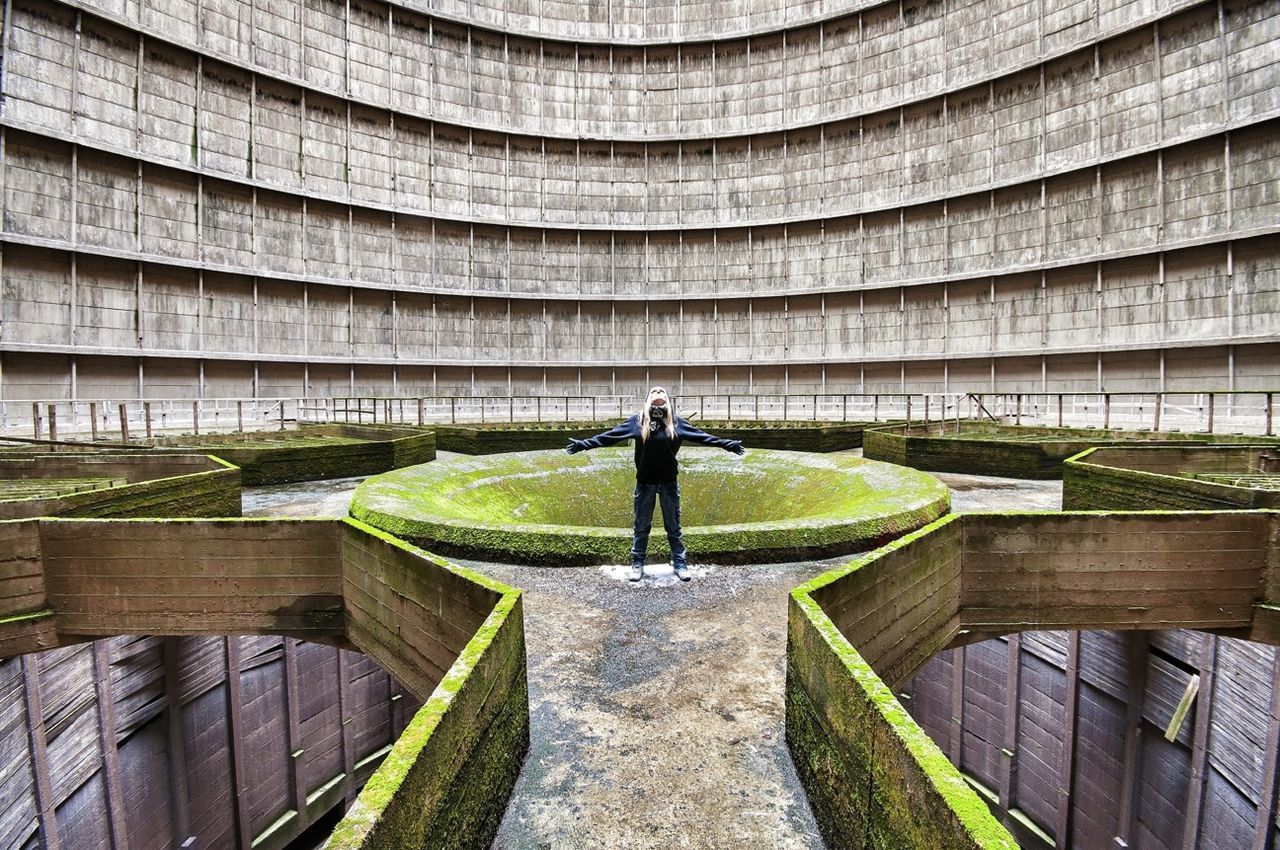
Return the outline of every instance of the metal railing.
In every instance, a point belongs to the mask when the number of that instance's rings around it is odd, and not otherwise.
[[[56,441],[71,436],[102,441],[136,442],[165,434],[283,429],[298,423],[395,424],[599,421],[624,418],[638,407],[635,395],[533,395],[529,396],[357,396],[266,398],[0,401],[0,435]],[[1077,392],[988,393],[707,394],[676,397],[679,412],[703,420],[787,420],[889,422],[983,421],[1038,426],[1263,435],[1275,435],[1275,391],[1209,391],[1115,393]]]

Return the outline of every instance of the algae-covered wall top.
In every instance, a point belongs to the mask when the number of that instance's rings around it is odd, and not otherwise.
[[[1228,633],[1278,645],[1275,535],[1280,512],[1259,511],[1000,514],[962,514],[948,517],[797,588],[792,594],[789,623],[787,739],[825,837],[833,845],[981,848],[1012,847],[1015,843],[956,769],[907,714],[893,692],[935,653],[950,645],[1013,632],[1052,629],[1155,629],[1183,627]]]

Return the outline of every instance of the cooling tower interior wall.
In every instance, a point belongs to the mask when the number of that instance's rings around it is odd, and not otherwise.
[[[632,391],[653,374],[687,393],[1271,388],[1280,376],[1280,198],[1271,190],[1280,172],[1280,10],[1265,0],[1076,3],[912,0],[882,4],[523,4],[524,12],[472,3],[428,12],[414,4],[149,0],[11,1],[3,29],[0,391],[5,399],[60,398]]]

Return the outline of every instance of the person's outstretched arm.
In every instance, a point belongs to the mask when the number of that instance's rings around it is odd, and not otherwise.
[[[740,440],[728,439],[715,436],[694,427],[686,420],[682,418],[677,418],[677,436],[682,440],[697,444],[721,448],[739,455],[744,455],[746,450]]]
[[[568,455],[595,448],[611,446],[639,436],[639,415],[636,414],[608,431],[588,438],[580,439],[570,438],[565,450]]]

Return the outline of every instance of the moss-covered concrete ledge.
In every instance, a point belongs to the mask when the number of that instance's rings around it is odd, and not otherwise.
[[[50,454],[25,452],[0,454],[0,519],[46,516],[120,518],[141,517],[241,516],[241,476],[238,468],[217,457],[188,454],[104,454],[83,452]],[[99,485],[92,488],[75,487],[76,480],[94,480]],[[50,482],[48,488],[37,487],[40,481]]]
[[[615,425],[618,419],[601,422],[452,424],[435,426],[439,450],[475,455],[564,448],[569,438],[582,438],[592,436]],[[728,438],[741,440],[750,448],[819,452],[829,452],[862,447],[863,430],[886,424],[868,422],[752,420],[695,420],[696,426]]]
[[[1092,448],[1070,458],[1064,463],[1063,488],[1063,507],[1067,509],[1236,509],[1280,508],[1280,451],[1259,446],[1242,445],[1234,446],[1144,446]],[[1271,475],[1261,474],[1265,468]]]
[[[492,841],[528,745],[528,706],[521,592],[452,564],[354,520],[257,519],[191,520],[71,520],[43,518],[0,522],[0,658],[86,641],[103,634],[280,634],[352,646],[375,660],[424,703],[327,842],[329,850],[388,850],[402,848],[485,848]],[[300,776],[314,776],[321,787],[306,789],[308,799],[318,799],[334,784],[354,781],[309,770],[306,750],[295,754]],[[274,846],[287,831],[270,827],[254,839],[254,846]]]
[[[965,421],[908,426],[890,426],[866,430],[863,437],[864,457],[925,470],[1032,479],[1061,479],[1063,460],[1091,447],[1134,444],[1138,442],[1156,445],[1280,445],[1280,438],[1252,437],[1236,435],[1035,427]]]
[[[625,562],[630,556],[634,475],[632,448],[619,446],[570,457],[560,452],[530,452],[452,459],[396,471],[369,479],[358,488],[351,503],[352,516],[438,552],[518,563],[559,566]],[[917,472],[848,456],[753,450],[740,459],[718,450],[687,446],[681,453],[682,512],[685,540],[694,561],[721,563],[761,563],[862,551],[927,523],[949,511],[950,491],[933,477]],[[667,547],[659,516],[649,551],[661,559]]]
[[[949,646],[1023,630],[1193,628],[1280,644],[1280,512],[1103,512],[951,515],[793,590],[789,606],[786,693],[787,742],[828,846],[858,848],[1006,848],[1016,846],[1012,836],[893,695],[933,654]]]
[[[370,475],[433,460],[437,451],[433,429],[402,426],[328,424],[300,426],[297,430],[240,432],[230,434],[188,435],[157,440],[159,450],[210,451],[240,467],[244,486],[257,486]]]

